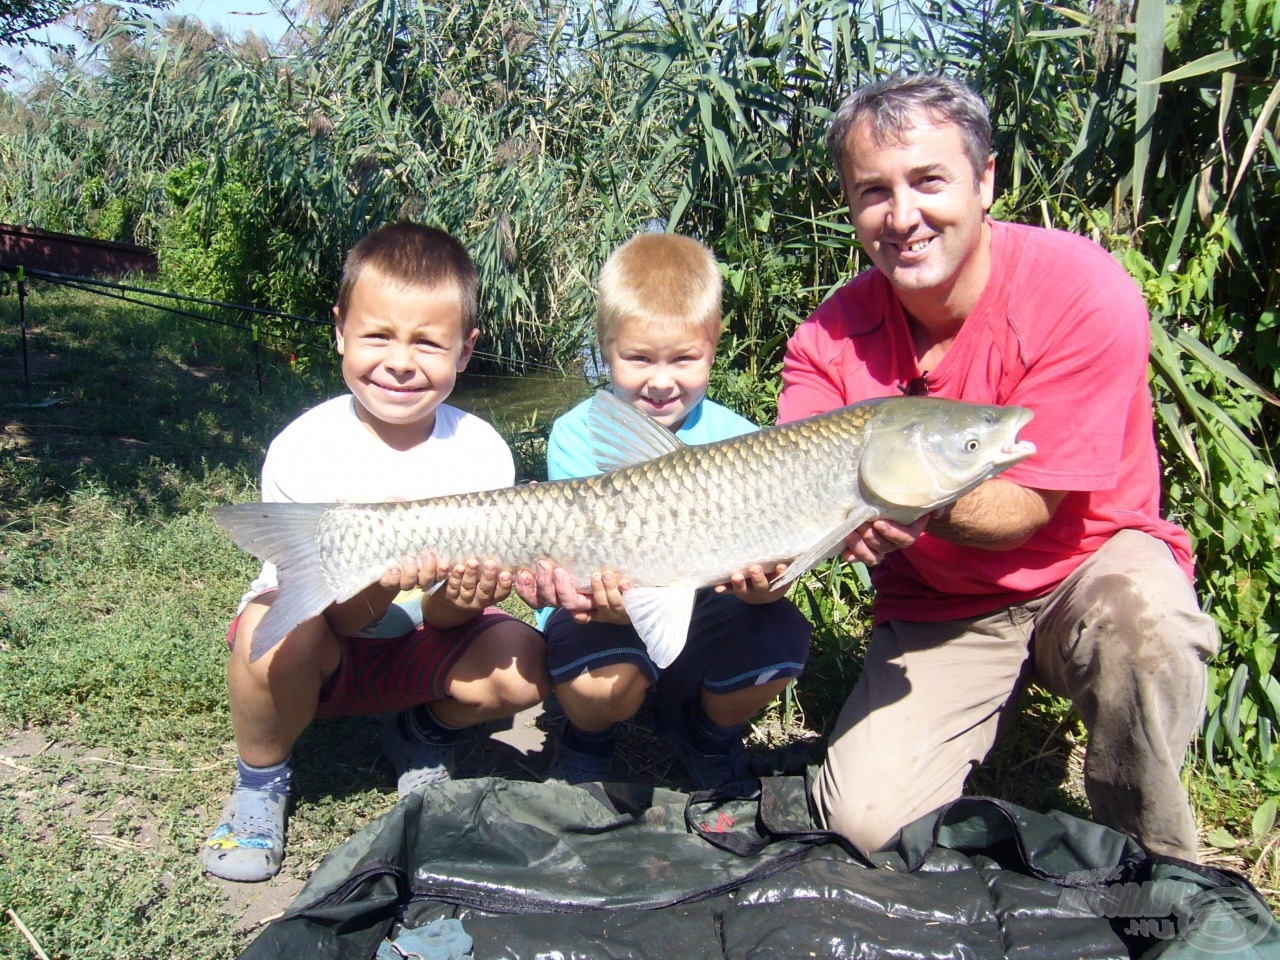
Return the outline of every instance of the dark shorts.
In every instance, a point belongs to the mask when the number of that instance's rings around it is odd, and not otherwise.
[[[672,704],[690,701],[703,686],[713,693],[724,694],[780,678],[800,676],[807,658],[812,625],[788,599],[761,605],[746,604],[734,596],[709,589],[698,592],[686,645],[674,662],[660,671],[649,658],[640,637],[630,625],[575,623],[568,612],[558,609],[549,619],[545,628],[549,672],[553,684],[564,683],[585,672],[625,661],[638,665],[653,682],[652,695]]]
[[[446,691],[449,674],[473,641],[493,626],[517,619],[492,606],[472,620],[455,628],[438,630],[426,625],[418,626],[406,634],[389,637],[337,637],[342,654],[339,667],[321,690],[316,717],[363,716],[393,712],[442,698]],[[233,648],[239,619],[238,615],[231,623],[227,636],[228,646]]]

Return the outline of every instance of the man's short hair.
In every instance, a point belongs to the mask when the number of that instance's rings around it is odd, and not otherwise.
[[[607,348],[625,325],[635,323],[660,331],[699,329],[717,343],[720,337],[722,280],[713,252],[695,239],[675,234],[646,233],[635,236],[614,251],[601,269],[598,280],[597,335],[601,349]]]
[[[922,111],[935,123],[953,123],[960,129],[966,152],[977,176],[981,176],[991,154],[992,133],[988,108],[983,100],[963,82],[940,74],[931,73],[906,76],[897,75],[853,91],[838,107],[829,125],[825,140],[842,180],[849,134],[856,125],[864,120],[869,122],[871,136],[876,144],[899,143],[916,124],[916,115]]]
[[[462,315],[462,334],[465,339],[476,328],[478,275],[473,259],[459,241],[445,231],[409,221],[401,221],[382,226],[356,243],[345,257],[336,306],[338,316],[344,319],[356,283],[365,269],[372,269],[390,283],[432,289],[451,285],[457,289]]]

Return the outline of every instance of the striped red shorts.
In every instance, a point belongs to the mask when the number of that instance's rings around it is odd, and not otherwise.
[[[445,695],[449,674],[472,642],[491,627],[516,618],[492,606],[473,619],[457,627],[440,631],[425,624],[404,635],[386,638],[337,637],[341,652],[340,666],[321,690],[316,718],[373,715],[392,712],[439,699]],[[233,648],[239,619],[238,615],[231,623],[227,636],[228,646]]]

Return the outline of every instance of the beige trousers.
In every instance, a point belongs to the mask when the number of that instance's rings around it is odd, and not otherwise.
[[[862,675],[839,716],[815,784],[815,802],[824,824],[870,852],[886,848],[902,826],[961,795],[966,776],[993,748],[1002,716],[1014,710],[1021,682],[1031,678],[1055,694],[1070,698],[1089,733],[1085,762],[1085,786],[1095,821],[1134,837],[1149,851],[1196,860],[1196,826],[1179,776],[1186,749],[1203,716],[1207,679],[1206,661],[1217,652],[1216,629],[1164,543],[1137,531],[1121,531],[1047,597],[972,619],[937,623],[888,622],[873,629]]]

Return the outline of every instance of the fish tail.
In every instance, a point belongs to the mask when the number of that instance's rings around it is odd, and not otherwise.
[[[239,546],[263,560],[272,562],[277,568],[279,589],[267,613],[255,629],[250,648],[250,662],[255,661],[277,645],[289,631],[304,621],[318,615],[339,598],[340,590],[331,586],[321,566],[317,543],[317,526],[330,505],[299,503],[247,503],[214,507],[210,513]]]

